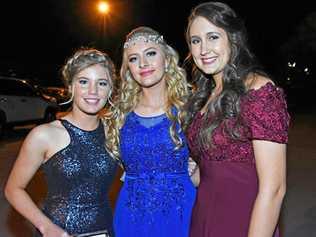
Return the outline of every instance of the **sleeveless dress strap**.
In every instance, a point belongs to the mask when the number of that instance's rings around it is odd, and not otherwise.
[[[76,138],[76,130],[77,128],[68,121],[64,119],[58,119],[64,127],[68,133],[70,137],[70,145]]]

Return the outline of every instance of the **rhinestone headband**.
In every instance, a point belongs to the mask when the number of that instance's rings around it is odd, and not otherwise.
[[[150,42],[158,44],[164,42],[163,37],[162,35],[137,35],[139,36],[132,37],[128,39],[127,40],[124,44],[124,50],[132,45],[133,45],[138,41],[142,41],[146,43]]]

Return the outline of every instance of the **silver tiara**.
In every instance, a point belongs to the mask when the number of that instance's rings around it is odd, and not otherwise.
[[[133,37],[129,38],[124,44],[124,50],[132,45],[133,45],[138,41],[142,41],[146,43],[150,42],[158,44],[164,42],[163,36],[161,35],[150,35],[146,34],[144,35],[140,35]]]

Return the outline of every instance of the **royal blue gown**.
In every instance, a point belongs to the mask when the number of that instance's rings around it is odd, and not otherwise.
[[[152,117],[143,117],[132,112],[127,115],[125,124],[121,130],[120,144],[121,152],[121,157],[126,173],[125,180],[117,201],[114,219],[114,228],[116,237],[176,237],[188,237],[189,231],[191,212],[195,200],[196,190],[191,181],[188,172],[188,161],[189,153],[185,137],[182,132],[180,135],[185,144],[179,149],[175,149],[175,145],[170,137],[169,130],[171,123],[165,114]]]

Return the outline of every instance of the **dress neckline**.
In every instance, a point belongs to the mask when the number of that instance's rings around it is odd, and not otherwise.
[[[88,133],[92,133],[98,130],[101,125],[101,122],[99,121],[98,125],[95,129],[91,130],[86,130],[79,127],[69,121],[65,119],[59,119],[60,121],[65,123],[71,126],[72,127],[77,129],[83,132]]]
[[[166,115],[166,113],[165,112],[161,114],[156,115],[148,116],[141,115],[137,113],[134,111],[131,112],[135,115],[135,116],[140,118],[143,119],[150,119],[162,117]]]
[[[273,87],[277,88],[273,83],[269,81],[270,82],[268,82],[259,88],[258,89],[254,88],[248,89],[245,94],[245,96],[249,96],[247,95],[251,94],[262,91],[266,90],[266,88],[273,88]]]
[[[241,97],[245,97],[244,98],[248,96],[253,94],[260,93],[262,91],[267,90],[267,88],[273,88],[273,87],[277,88],[273,83],[269,81],[270,82],[268,82],[264,85],[257,89],[253,88],[250,89],[246,91],[246,93]],[[204,116],[206,112],[202,113],[200,109],[197,113],[197,114],[199,117],[203,117]]]

